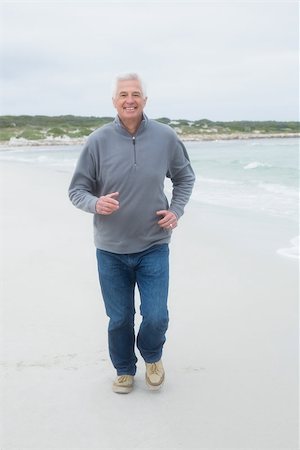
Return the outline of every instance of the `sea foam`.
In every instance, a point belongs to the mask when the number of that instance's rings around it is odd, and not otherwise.
[[[249,170],[254,169],[261,167],[268,167],[270,168],[271,166],[269,164],[263,163],[256,161],[249,163],[243,167],[245,170]]]
[[[290,247],[278,249],[277,252],[278,255],[285,257],[299,260],[300,258],[299,248],[300,236],[297,236],[290,240]]]

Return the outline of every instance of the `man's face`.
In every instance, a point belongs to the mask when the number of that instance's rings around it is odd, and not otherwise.
[[[113,99],[113,104],[117,111],[120,118],[123,122],[130,120],[136,121],[140,120],[144,108],[147,100],[143,95],[141,86],[138,80],[126,80],[122,81],[119,81],[115,97]]]

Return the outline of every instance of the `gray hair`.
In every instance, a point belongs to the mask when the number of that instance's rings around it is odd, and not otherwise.
[[[126,73],[122,74],[116,75],[113,81],[112,86],[112,97],[115,98],[117,91],[117,87],[119,82],[122,81],[132,80],[136,80],[140,83],[142,92],[144,99],[146,96],[146,86],[144,82],[140,76],[136,73]]]

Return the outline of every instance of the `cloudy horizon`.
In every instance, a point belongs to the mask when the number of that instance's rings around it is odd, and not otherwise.
[[[195,120],[205,118],[216,121],[256,120],[299,121],[298,46],[298,1],[269,1],[167,2],[77,2],[11,2],[1,3],[1,114],[57,115],[112,116],[116,113],[111,102],[111,82],[116,73],[131,71],[139,72],[147,84],[148,102],[145,111],[148,116]]]

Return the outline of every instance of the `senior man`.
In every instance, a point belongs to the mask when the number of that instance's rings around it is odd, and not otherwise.
[[[145,375],[147,386],[155,391],[162,386],[165,377],[162,356],[169,319],[167,302],[169,282],[169,244],[172,232],[177,225],[191,194],[195,178],[186,149],[172,128],[147,117],[144,113],[147,98],[144,83],[137,73],[116,76],[112,100],[117,112],[114,121],[96,130],[89,136],[78,161],[69,189],[69,197],[75,206],[94,215],[94,237],[97,257],[99,278],[107,316],[109,317],[108,334],[109,355],[118,375],[112,386],[115,393],[129,393],[133,387],[137,361],[135,343],[145,363],[146,371]],[[140,295],[140,310],[142,319],[137,335],[134,328],[135,306],[135,288],[137,284]],[[166,177],[171,179],[173,187],[170,205],[164,192],[164,182]]]

